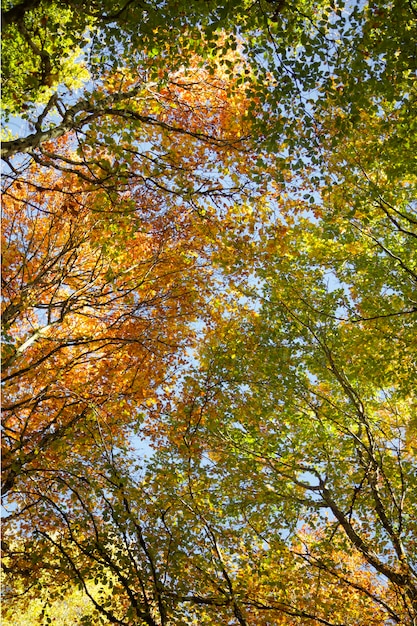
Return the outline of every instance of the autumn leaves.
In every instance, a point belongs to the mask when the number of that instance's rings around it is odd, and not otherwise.
[[[411,31],[410,10],[397,7],[391,39],[380,42],[368,20],[376,12],[363,6],[341,8],[283,5],[278,13],[272,3],[205,3],[203,8],[168,2],[156,9],[128,3],[114,12],[119,31],[97,13],[111,14],[105,1],[90,14],[94,50],[101,45],[102,67],[90,58],[91,79],[80,94],[60,84],[46,103],[33,86],[18,97],[32,97],[26,136],[6,138],[3,204],[3,473],[6,594],[6,624],[63,622],[62,602],[81,607],[73,623],[163,626],[192,624],[252,626],[318,624],[355,626],[416,623],[415,363],[415,172],[411,164],[413,123],[408,51],[398,50],[386,77],[379,63],[384,50],[396,50],[400,30]],[[377,92],[359,54],[360,40],[379,58]],[[20,6],[31,29],[45,3],[38,2]],[[172,24],[184,34],[181,62],[166,16],[171,10]],[[50,26],[64,9],[53,5]],[[335,40],[335,26],[341,18],[346,26]],[[66,15],[83,41],[71,9]],[[46,21],[33,36],[49,29]]]

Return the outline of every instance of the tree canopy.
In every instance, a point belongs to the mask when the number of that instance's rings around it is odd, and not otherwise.
[[[417,622],[416,338],[417,302],[417,258],[416,75],[417,7],[414,0],[324,2],[268,0],[153,1],[5,0],[3,4],[3,182],[2,283],[3,389],[2,444],[4,625],[117,624],[121,626],[228,625],[416,626]]]

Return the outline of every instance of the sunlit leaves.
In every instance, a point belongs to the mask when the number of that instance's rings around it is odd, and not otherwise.
[[[4,142],[4,453],[6,602],[35,622],[59,619],[62,603],[81,596],[84,624],[411,625],[416,619],[416,290],[414,3],[6,3],[6,67],[14,65],[23,25],[44,41],[44,56],[33,50],[15,79],[15,98],[6,92],[6,108],[28,114],[28,136]],[[65,85],[68,40],[79,44],[92,79],[78,95]],[[53,36],[60,17],[61,48],[54,49],[57,76],[47,76]]]

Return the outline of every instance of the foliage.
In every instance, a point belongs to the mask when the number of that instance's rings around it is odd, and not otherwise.
[[[372,626],[413,625],[417,620],[415,339],[417,304],[415,122],[416,4],[384,1],[348,3],[302,2],[107,2],[25,0],[4,3],[5,116],[20,115],[27,131],[3,141],[3,450],[5,623],[46,624],[71,619],[73,623],[163,626],[193,624]]]
[[[30,109],[36,110],[36,106],[46,104],[61,82],[70,90],[78,88],[89,78],[89,72],[80,60],[82,54],[80,44],[84,43],[81,34],[74,31],[74,15],[71,9],[52,2],[46,10],[41,6],[29,11],[24,11],[20,18],[5,26],[2,39],[2,100],[3,110],[7,117],[11,114],[16,115],[28,115]],[[83,30],[89,25],[87,20],[82,25]]]
[[[225,103],[220,83],[197,83],[195,74],[192,94],[179,75],[174,86],[158,96],[141,88],[140,106],[157,112],[148,129],[137,128],[135,116],[131,128],[117,141],[107,134],[113,127],[90,125],[87,145],[81,142],[75,154],[70,139],[60,139],[41,148],[57,161],[53,169],[42,160],[17,179],[13,172],[6,178],[11,181],[4,193],[4,281],[3,328],[5,332],[3,373],[4,391],[4,491],[12,488],[15,478],[29,462],[30,472],[39,471],[39,453],[45,461],[51,447],[61,451],[64,444],[76,449],[75,436],[86,450],[91,425],[103,420],[109,436],[124,436],[119,425],[135,422],[141,405],[153,402],[158,388],[185,359],[183,352],[194,339],[190,324],[196,318],[212,288],[207,283],[213,271],[206,259],[213,231],[228,208],[229,198],[244,198],[246,166],[230,164],[236,134],[240,135],[239,103]],[[198,216],[201,197],[206,206]],[[210,199],[218,205],[211,210],[207,203]],[[217,133],[212,139],[204,130]],[[136,133],[135,145],[128,142]]]
[[[70,591],[62,598],[51,599],[50,590],[47,589],[44,595],[40,597],[33,598],[29,607],[21,609],[14,606],[12,611],[5,614],[3,620],[4,626],[30,626],[37,623],[52,623],[56,626],[61,626],[85,624],[87,619],[96,624],[102,624],[104,623],[100,615],[92,607],[89,599],[81,590],[74,590]]]

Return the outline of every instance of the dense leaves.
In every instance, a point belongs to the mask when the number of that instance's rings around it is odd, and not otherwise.
[[[415,141],[416,8],[414,3],[247,2],[97,2],[27,0],[2,3],[4,76],[3,277],[3,451],[5,624],[108,624],[161,626],[191,624],[374,626],[417,624],[416,499],[416,409],[417,229]]]
[[[193,332],[190,327],[215,287],[207,283],[213,271],[208,260],[209,248],[232,199],[245,198],[245,165],[230,163],[232,154],[237,153],[244,124],[239,102],[225,102],[220,81],[203,82],[195,71],[192,93],[179,75],[174,85],[157,96],[142,89],[141,106],[155,107],[157,116],[146,134],[134,121],[117,142],[110,134],[118,132],[111,126],[89,127],[88,144],[80,143],[75,154],[70,140],[49,141],[47,150],[56,167],[48,167],[42,157],[21,176],[7,173],[4,197],[4,298],[3,327],[5,332],[3,380],[5,384],[4,427],[5,490],[11,488],[18,473],[54,443],[74,445],[68,430],[80,435],[77,423],[104,418],[108,429],[123,437],[122,425],[136,419],[142,403],[154,401],[156,391],[168,375],[167,371],[184,360],[179,351],[192,344]],[[217,204],[210,210],[209,200]]]

